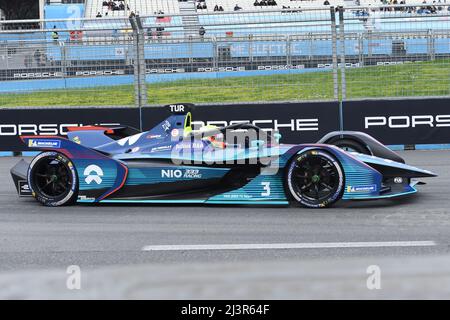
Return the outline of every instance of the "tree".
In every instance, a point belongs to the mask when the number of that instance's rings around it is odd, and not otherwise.
[[[35,19],[39,19],[39,0],[0,0],[0,9],[2,9],[7,21],[8,20],[14,20]]]

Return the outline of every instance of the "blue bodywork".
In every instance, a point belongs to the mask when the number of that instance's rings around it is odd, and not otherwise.
[[[151,130],[121,137],[116,135],[124,128],[83,127],[71,129],[68,133],[68,138],[38,136],[22,137],[23,141],[32,149],[42,151],[56,151],[62,153],[72,161],[78,176],[78,203],[180,203],[289,205],[290,199],[285,185],[286,175],[286,168],[294,156],[312,150],[321,150],[331,154],[339,163],[345,175],[345,188],[341,199],[348,200],[391,198],[416,192],[415,183],[411,178],[435,176],[432,172],[387,159],[355,153],[347,152],[332,145],[318,144],[287,145],[274,142],[263,144],[256,140],[251,142],[248,146],[236,145],[225,145],[206,137],[217,137],[216,134],[198,136],[199,130],[191,130],[191,113],[171,115]]]

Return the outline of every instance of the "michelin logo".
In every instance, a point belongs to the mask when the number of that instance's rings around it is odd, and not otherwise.
[[[57,140],[49,140],[45,139],[45,140],[34,139],[30,139],[28,143],[28,147],[33,148],[60,148],[61,145],[61,141]]]
[[[373,192],[377,190],[377,186],[375,185],[364,185],[362,186],[347,186],[347,192],[350,193],[366,193]]]

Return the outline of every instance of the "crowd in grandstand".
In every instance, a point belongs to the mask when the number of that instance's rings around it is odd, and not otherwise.
[[[124,11],[126,7],[124,1],[122,0],[116,0],[112,1],[103,1],[102,6],[107,8],[109,10],[105,12],[105,16],[108,16],[108,11],[120,11]],[[98,18],[102,17],[102,16],[101,12],[98,12],[96,16]],[[130,8],[127,3],[127,10],[130,10]]]

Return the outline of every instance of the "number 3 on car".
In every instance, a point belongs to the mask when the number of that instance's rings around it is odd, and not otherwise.
[[[261,182],[261,184],[263,187],[264,192],[261,193],[261,196],[266,197],[270,196],[271,194],[270,182]]]

